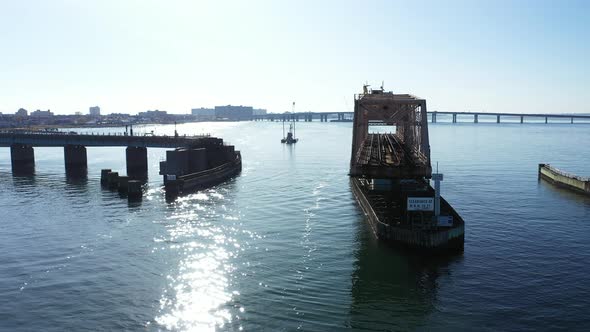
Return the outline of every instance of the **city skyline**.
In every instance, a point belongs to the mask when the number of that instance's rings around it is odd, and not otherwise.
[[[547,113],[589,113],[590,107],[584,103],[590,83],[590,71],[585,59],[590,57],[588,14],[589,5],[581,0],[557,4],[549,1],[420,3],[416,4],[377,2],[360,7],[355,2],[309,2],[285,3],[251,2],[197,3],[181,1],[169,2],[116,2],[33,1],[25,3],[4,3],[0,19],[4,52],[0,56],[0,113],[12,114],[22,107],[30,111],[51,109],[55,114],[86,113],[89,106],[99,105],[104,112],[136,114],[151,109],[165,110],[173,114],[187,114],[192,108],[216,105],[256,105],[273,113],[291,112],[291,102],[296,101],[296,112],[352,112],[352,94],[361,92],[366,81],[377,89],[384,80],[385,89],[400,93],[411,93],[429,100],[428,110],[452,111]]]

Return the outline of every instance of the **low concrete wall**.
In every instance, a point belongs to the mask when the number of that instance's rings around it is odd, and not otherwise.
[[[543,178],[548,180],[556,184],[573,190],[590,194],[590,178],[585,177],[581,177],[571,174],[562,171],[547,164],[539,164],[539,175]]]

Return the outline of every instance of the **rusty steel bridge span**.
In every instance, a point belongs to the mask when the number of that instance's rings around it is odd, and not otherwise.
[[[395,94],[378,90],[373,90],[369,93],[361,94],[355,97],[355,102],[352,145],[350,167],[350,175],[354,177],[364,176],[372,178],[384,179],[389,178],[405,179],[410,178],[430,178],[432,173],[430,157],[430,150],[427,119],[427,110],[426,101],[409,94]],[[386,125],[395,127],[395,133],[368,133],[371,125]]]

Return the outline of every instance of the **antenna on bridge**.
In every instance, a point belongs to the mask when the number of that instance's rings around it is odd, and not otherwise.
[[[363,86],[363,94],[367,94],[369,93],[368,88],[371,86],[367,83],[369,82],[367,80]]]

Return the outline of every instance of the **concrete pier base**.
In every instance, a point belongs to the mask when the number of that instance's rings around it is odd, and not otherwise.
[[[13,173],[24,174],[34,173],[35,164],[34,155],[34,150],[32,146],[25,145],[19,144],[14,144],[10,146],[11,155],[12,169]]]
[[[128,176],[119,176],[118,179],[118,192],[124,194],[128,192],[128,188],[129,178]]]
[[[108,183],[108,174],[113,170],[109,169],[102,169],[101,172],[101,185],[105,185],[105,187]]]
[[[107,184],[109,189],[114,190],[118,189],[119,181],[119,176],[118,172],[109,172],[107,176]]]
[[[79,174],[87,172],[87,152],[85,146],[77,145],[65,145],[64,148],[64,157],[66,173],[73,174]]]
[[[147,148],[143,147],[126,147],[126,161],[127,175],[132,178],[144,179],[147,178],[148,174]]]
[[[138,201],[142,199],[142,185],[141,181],[135,180],[129,180],[127,184],[128,184],[128,188],[127,192],[129,201]]]

